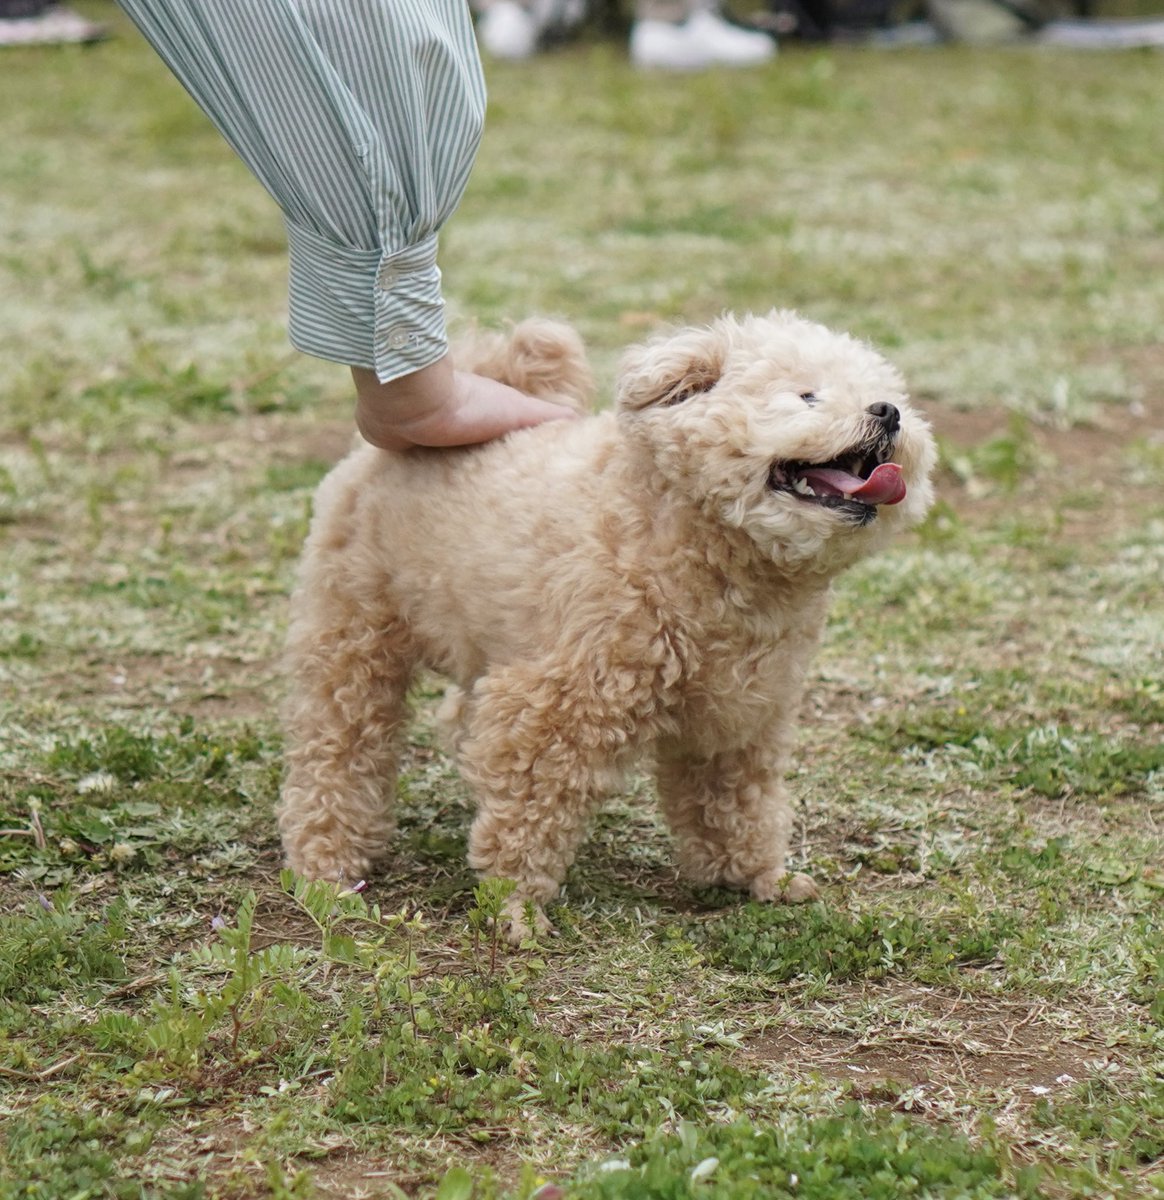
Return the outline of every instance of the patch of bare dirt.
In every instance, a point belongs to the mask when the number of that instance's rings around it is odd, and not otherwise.
[[[748,1057],[770,1069],[804,1071],[852,1084],[857,1095],[882,1096],[896,1088],[1009,1091],[1021,1102],[1064,1089],[1092,1072],[1091,1064],[1109,1054],[1102,1037],[1093,1031],[1095,1014],[1080,1015],[1078,1020],[1065,1021],[1061,1012],[1033,999],[1004,1000],[911,987],[881,993],[893,999],[882,1019],[872,1019],[857,1032],[815,1029],[807,1023],[774,1031],[753,1040],[746,1048]]]
[[[272,715],[282,684],[277,662],[259,662],[219,655],[212,659],[175,656],[121,654],[113,661],[99,657],[73,660],[67,669],[43,671],[36,682],[41,696],[69,703],[108,701],[116,704],[120,710],[169,708],[175,714],[214,720],[266,719]]]
[[[297,416],[271,415],[204,424],[197,427],[197,445],[184,448],[171,459],[171,468],[195,474],[217,462],[238,462],[241,466],[253,463],[256,457],[278,462],[338,462],[352,446],[355,428],[350,420],[321,421]]]
[[[432,1158],[429,1166],[392,1165],[397,1157],[391,1151],[350,1153],[330,1156],[325,1160],[305,1163],[311,1173],[312,1195],[323,1200],[378,1200],[399,1197],[401,1191],[408,1195],[430,1195],[435,1182],[442,1177],[447,1166],[460,1166],[475,1174],[490,1170],[503,1187],[516,1185],[522,1173],[523,1155],[529,1147],[513,1148],[512,1143],[521,1137],[519,1128],[498,1128],[491,1130],[477,1129],[478,1134],[491,1134],[493,1140],[481,1145],[466,1137],[458,1138],[446,1135],[439,1139],[439,1152],[434,1144],[425,1147],[425,1156]]]
[[[1096,537],[1141,524],[1144,512],[1158,502],[1158,489],[1140,473],[1129,472],[1129,447],[1134,443],[1164,444],[1164,366],[1160,367],[1161,384],[1146,388],[1146,398],[1124,407],[1102,408],[1094,424],[1082,424],[1066,429],[1027,423],[1021,436],[1029,438],[1034,469],[1013,491],[959,478],[951,471],[944,472],[938,482],[938,494],[957,511],[961,518],[982,526],[1033,509],[1054,520],[1053,536],[1058,540],[1092,542]],[[958,411],[931,404],[926,413],[939,437],[957,450],[968,451],[999,438],[1013,436],[1013,414],[1003,409]],[[1089,493],[1095,498],[1093,504],[1079,501]]]

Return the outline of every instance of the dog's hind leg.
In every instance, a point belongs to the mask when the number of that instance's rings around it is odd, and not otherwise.
[[[660,755],[656,774],[661,805],[676,839],[681,872],[696,884],[733,887],[748,891],[756,900],[798,903],[817,898],[817,888],[808,875],[787,873],[785,866],[793,818],[781,779],[781,761],[768,748],[746,747],[696,759],[678,752]]]
[[[295,595],[287,651],[291,673],[291,694],[286,710],[286,773],[278,821],[288,865],[305,876],[355,882],[366,874],[370,865],[386,853],[394,827],[390,805],[394,795],[399,733],[406,717],[406,696],[417,654],[404,623],[382,595],[345,596],[337,579],[342,569],[335,563],[312,561]]]

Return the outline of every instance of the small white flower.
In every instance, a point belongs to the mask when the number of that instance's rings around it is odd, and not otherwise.
[[[110,859],[115,863],[121,864],[130,862],[134,859],[137,853],[134,847],[125,843],[117,843],[110,849]]]
[[[1030,1088],[1031,1093],[1037,1096],[1041,1096],[1049,1094],[1051,1090],[1049,1087],[1039,1085],[1035,1085]]]
[[[99,771],[88,775],[79,780],[76,785],[76,792],[82,795],[94,793],[107,793],[113,791],[118,783],[117,777],[110,772]]]

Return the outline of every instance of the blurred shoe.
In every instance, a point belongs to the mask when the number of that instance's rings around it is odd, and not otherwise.
[[[0,18],[0,46],[27,46],[61,44],[83,44],[103,40],[109,36],[109,30],[104,26],[96,23],[69,9],[53,5],[34,15],[14,18]]]
[[[673,70],[686,70],[697,69],[707,66],[710,60],[702,48],[689,37],[685,25],[657,20],[637,20],[632,25],[629,44],[630,57],[633,64],[641,68],[659,68]]]
[[[769,34],[741,29],[709,11],[699,11],[680,24],[654,20],[635,21],[629,41],[631,61],[638,67],[674,70],[691,70],[716,65],[741,67],[759,65],[772,59],[776,52],[776,43]]]
[[[927,0],[926,10],[929,21],[946,41],[977,45],[995,45],[1017,41],[1030,27],[1021,15],[1018,5],[1009,2],[1004,6],[991,0]]]
[[[773,59],[777,49],[775,40],[768,34],[735,26],[713,12],[704,10],[696,13],[685,23],[690,35],[708,48],[714,63],[735,66],[759,65]]]
[[[1150,17],[1143,19],[1114,18],[1110,19],[1062,19],[1054,20],[1045,25],[1036,39],[1041,44],[1063,46],[1080,49],[1164,48],[1164,18]]]
[[[481,13],[477,25],[478,36],[483,49],[491,56],[498,59],[519,60],[529,58],[536,50],[540,26],[532,13],[513,0],[498,0]]]

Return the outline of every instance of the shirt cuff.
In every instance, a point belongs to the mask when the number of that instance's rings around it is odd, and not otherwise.
[[[289,334],[292,344],[305,353],[333,361],[374,370],[381,383],[411,373],[440,360],[448,348],[439,270],[436,265],[437,234],[399,251],[355,249],[336,244],[314,232],[287,221],[290,267]]]

